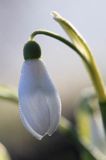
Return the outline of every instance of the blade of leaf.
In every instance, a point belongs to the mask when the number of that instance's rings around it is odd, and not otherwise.
[[[90,124],[89,116],[85,111],[79,110],[77,115],[77,119],[78,133],[81,139],[83,139],[83,141],[89,142],[89,139],[91,139],[91,135]]]
[[[86,58],[90,61],[92,58],[91,52],[86,42],[82,36],[80,34],[71,23],[61,16],[56,12],[51,13],[53,14],[53,18],[58,22],[65,31],[73,43],[81,52],[85,57],[86,55]]]
[[[14,89],[8,86],[0,85],[0,99],[3,99],[8,100],[13,102],[18,103],[18,97],[17,90]]]
[[[1,143],[0,144],[0,160],[11,160],[10,156],[5,146]]]
[[[82,154],[82,156],[81,156],[83,160],[88,160],[89,157],[89,160],[105,160],[106,158],[106,156],[102,153],[94,146],[92,144],[88,144],[84,142],[81,138],[82,137],[79,137],[77,133],[75,128],[73,126],[70,121],[63,117],[61,117],[61,121],[59,126],[59,130],[61,134],[65,134],[69,140],[74,142],[75,145],[76,143],[76,148],[77,146],[80,150]]]

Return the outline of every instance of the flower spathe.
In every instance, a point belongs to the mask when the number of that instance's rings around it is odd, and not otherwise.
[[[57,128],[61,115],[61,104],[59,96],[49,75],[48,74],[44,64],[41,60],[37,59],[32,59],[34,60],[26,60],[23,65],[22,68],[19,86],[19,106],[20,116],[23,123],[27,130],[34,135],[37,139],[41,139],[46,135],[48,134],[49,136],[53,134],[53,133]]]

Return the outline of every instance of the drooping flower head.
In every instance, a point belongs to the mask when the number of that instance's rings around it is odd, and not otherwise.
[[[34,41],[28,41],[24,47],[24,56],[25,62],[23,63],[20,80],[19,85],[19,110],[21,119],[23,123],[27,130],[31,133],[38,139],[43,139],[41,138],[48,134],[49,136],[53,134],[53,133],[57,128],[61,115],[61,104],[59,96],[55,87],[47,71],[43,62],[39,59],[41,55],[41,53],[40,46]]]

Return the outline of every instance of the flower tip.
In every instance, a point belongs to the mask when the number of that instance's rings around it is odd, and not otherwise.
[[[58,19],[61,17],[57,11],[53,11],[51,14],[53,17],[53,19],[57,20]]]

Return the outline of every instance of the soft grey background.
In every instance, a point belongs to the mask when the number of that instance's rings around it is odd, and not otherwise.
[[[106,53],[105,55],[106,49],[105,45],[106,39],[106,10],[105,8],[106,4],[105,0],[91,0],[87,1],[83,0],[76,1],[78,0],[52,0],[54,1],[46,0],[24,0],[20,1],[16,0],[0,0],[0,61],[0,84],[7,84],[17,86],[19,78],[21,66],[23,62],[22,52],[23,46],[26,42],[31,32],[37,29],[41,28],[51,30],[56,32],[66,37],[65,33],[62,30],[58,24],[54,21],[50,15],[51,11],[57,11],[69,20],[70,20],[86,39],[93,52],[99,66],[103,74],[104,79],[105,77],[105,72],[106,64],[105,66]],[[50,73],[54,80],[62,98],[62,102],[66,101],[73,104],[75,100],[79,95],[83,88],[90,86],[91,84],[90,80],[80,59],[75,53],[66,46],[62,44],[56,40],[41,35],[36,38],[41,45],[42,49],[43,58]]]
[[[88,42],[91,49],[96,59],[101,71],[103,75],[104,81],[106,78],[106,39],[106,0],[91,0],[87,1],[83,0],[19,0],[0,0],[0,84],[6,84],[12,86],[17,87],[19,79],[21,67],[23,62],[23,46],[27,41],[30,34],[35,30],[40,28],[50,30],[62,35],[67,38],[66,34],[63,31],[58,24],[54,21],[50,15],[51,11],[57,11],[66,18],[78,29]],[[42,59],[44,60],[48,70],[52,77],[59,91],[62,101],[63,110],[63,114],[66,115],[70,112],[70,107],[74,107],[78,100],[83,89],[84,88],[91,86],[91,82],[86,71],[82,62],[78,56],[71,50],[66,46],[54,39],[40,35],[35,39],[40,43],[42,50]],[[23,151],[23,154],[26,153],[32,152],[32,144],[29,143],[35,140],[34,139],[28,140],[30,139],[26,138],[29,135],[23,127],[19,119],[18,108],[13,104],[1,102],[0,109],[0,141],[4,143],[8,147],[10,147],[13,152],[19,152]],[[26,143],[29,144],[29,148],[25,147]],[[16,147],[16,146],[18,146],[18,151]]]

